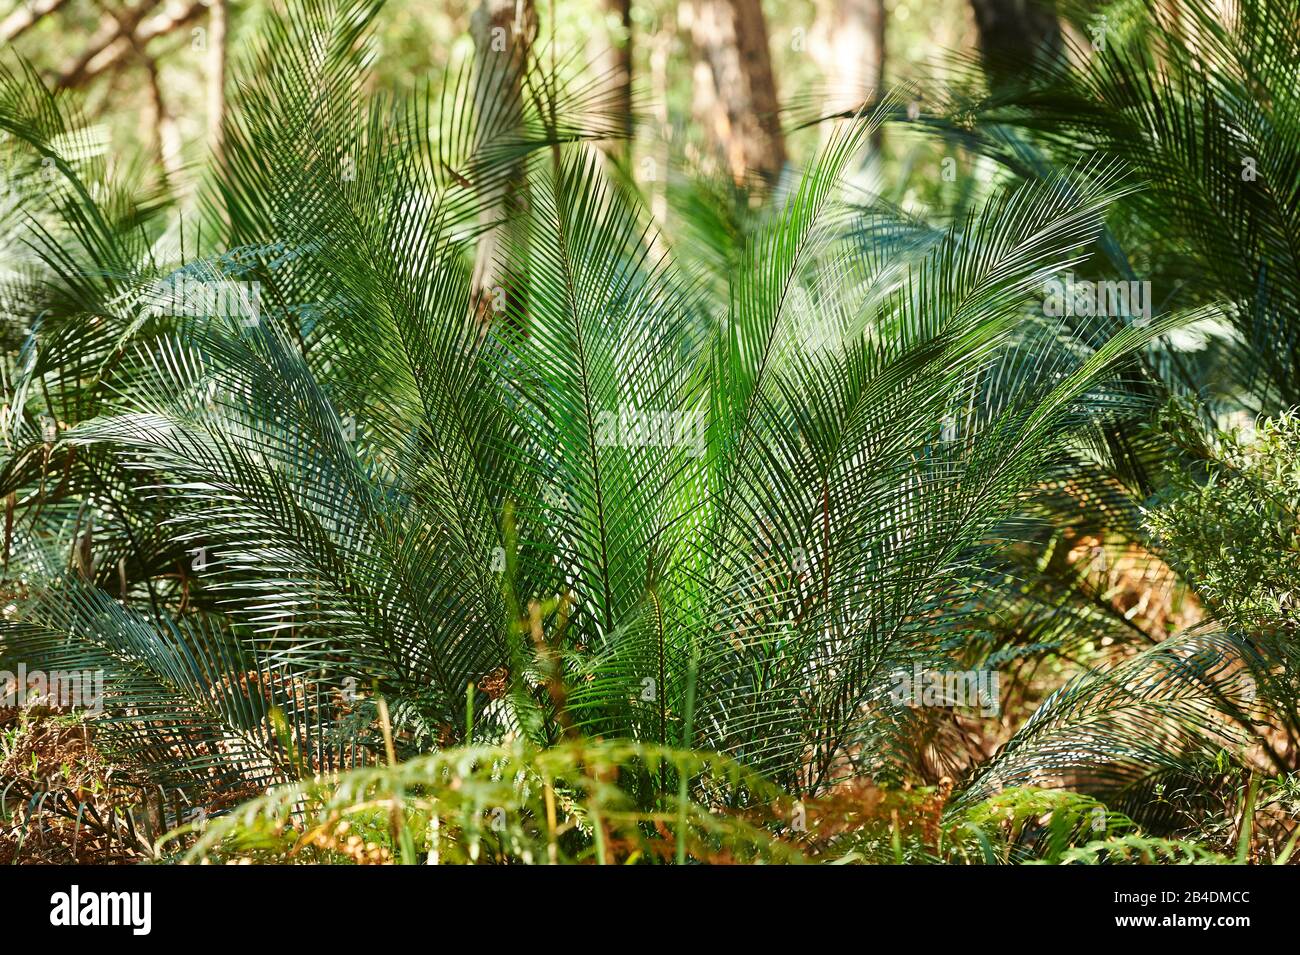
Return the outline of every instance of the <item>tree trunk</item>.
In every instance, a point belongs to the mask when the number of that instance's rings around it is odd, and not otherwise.
[[[606,38],[599,60],[598,70],[611,92],[609,102],[610,112],[616,119],[622,139],[613,145],[614,151],[623,152],[633,133],[632,98],[633,54],[631,0],[601,0],[606,22]]]
[[[671,119],[668,106],[676,22],[667,20],[662,29],[653,34],[650,43],[650,79],[653,92],[651,116],[658,129],[664,131],[663,136],[653,138],[650,145],[649,168],[650,176],[646,186],[649,193],[651,210],[656,222],[662,226],[667,220],[667,171],[671,162]],[[661,238],[656,231],[655,238],[659,242]]]
[[[157,150],[161,167],[170,185],[174,188],[179,184],[183,175],[182,148],[182,138],[175,119],[171,114],[162,94],[156,62],[151,58],[145,56],[143,60],[148,79],[154,116],[153,116]]]
[[[475,105],[480,123],[478,134],[480,145],[496,137],[512,135],[523,126],[522,76],[539,26],[532,0],[481,0],[471,19],[471,32],[475,45],[476,68]],[[503,239],[501,224],[482,233],[477,246],[473,281],[480,317],[490,322],[493,306],[523,295],[522,279],[510,268],[502,268],[503,275],[498,276],[498,258]],[[481,225],[496,223],[525,207],[525,171],[521,162],[501,196],[490,197],[479,216]]]
[[[835,114],[850,111],[879,100],[883,94],[886,47],[886,14],[884,0],[834,0],[829,41],[831,52],[831,94],[827,114]],[[872,147],[879,149],[881,131],[877,130],[873,136]]]
[[[769,181],[777,178],[787,158],[779,114],[779,101],[772,66],[766,25],[760,0],[694,0],[693,37],[712,84],[713,131],[723,147],[729,168],[738,182],[754,171]]]
[[[225,90],[228,12],[226,0],[211,0],[209,11],[208,48],[207,107],[209,148],[214,162],[220,163],[223,149],[224,137]]]
[[[1029,63],[1046,55],[1052,56],[1060,53],[1062,46],[1060,25],[1047,0],[971,0],[979,37],[979,42],[985,69],[990,85],[995,87],[1017,79]]]

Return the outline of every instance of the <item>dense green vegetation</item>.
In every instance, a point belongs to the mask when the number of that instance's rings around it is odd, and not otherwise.
[[[70,829],[106,859],[410,862],[1288,862],[1300,835],[1300,652],[1295,590],[1300,570],[1300,8],[1286,0],[1183,4],[1180,18],[1153,4],[1110,4],[1104,43],[1071,45],[990,86],[982,69],[954,62],[939,95],[903,87],[854,115],[798,123],[822,138],[775,180],[745,179],[670,141],[666,188],[612,144],[624,126],[604,87],[561,49],[443,64],[429,84],[379,82],[369,50],[381,4],[300,0],[265,14],[235,64],[221,146],[191,202],[104,155],[71,97],[50,95],[37,69],[14,60],[0,74],[0,153],[8,200],[0,214],[5,526],[0,671],[102,673],[102,700],[28,699],[0,728],[7,855],[18,859]],[[857,176],[878,130],[928,142],[941,209],[905,210]],[[947,170],[980,168],[953,192]]]

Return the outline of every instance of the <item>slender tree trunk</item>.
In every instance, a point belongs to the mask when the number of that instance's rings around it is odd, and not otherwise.
[[[721,109],[703,42],[698,37],[701,27],[699,23],[700,15],[698,0],[683,0],[678,9],[678,28],[688,41],[692,70],[692,118],[694,127],[705,132],[707,139],[714,143],[723,144],[726,138],[725,115]]]
[[[490,139],[513,136],[521,128],[523,115],[522,75],[527,66],[530,48],[537,35],[538,23],[532,0],[481,0],[471,19],[471,31],[475,45],[476,69],[475,104],[479,122],[479,146],[491,146]],[[478,242],[473,279],[480,317],[491,320],[491,310],[506,299],[523,297],[523,286],[519,271],[506,268],[498,279],[498,259],[503,240],[502,225],[495,225],[485,231]],[[526,207],[525,170],[521,164],[510,178],[503,194],[489,197],[480,214],[480,222],[484,227],[497,223]]]
[[[166,104],[161,89],[157,62],[147,51],[145,42],[137,34],[137,20],[121,24],[126,39],[144,67],[148,80],[153,115],[151,129],[155,136],[159,161],[165,177],[171,187],[175,188],[179,183],[183,172],[181,135],[177,124]]]
[[[209,148],[214,161],[220,163],[224,142],[225,86],[226,70],[228,13],[227,0],[210,0],[209,14],[208,45],[207,107]]]
[[[624,145],[633,135],[632,94],[633,64],[633,46],[631,8],[631,0],[601,0],[607,23],[605,45],[599,58],[599,69],[611,91],[609,106],[612,114],[616,117],[622,140],[613,147],[614,151],[624,152]]]
[[[883,0],[834,0],[830,21],[830,45],[831,93],[827,114],[834,114],[854,110],[878,100],[883,94],[886,47],[886,30],[887,16]],[[881,130],[873,135],[873,148],[879,149]]]
[[[1057,55],[1062,47],[1060,24],[1048,0],[971,0],[986,74],[991,86],[999,86],[1016,79],[1028,64],[1045,54]]]
[[[183,174],[182,151],[182,139],[179,128],[162,95],[156,63],[147,59],[146,65],[154,114],[159,159],[166,176],[173,187],[179,183]]]
[[[661,226],[667,219],[667,171],[671,161],[671,124],[668,103],[670,84],[669,72],[675,35],[675,22],[669,21],[652,38],[650,46],[650,76],[653,93],[651,115],[656,126],[663,131],[663,135],[652,140],[651,166],[653,181],[648,185],[652,215]]]
[[[739,181],[752,171],[771,181],[780,173],[786,158],[784,137],[780,124],[778,96],[768,42],[768,34],[760,0],[695,0],[692,20],[693,38],[712,83],[714,121],[711,125],[724,150],[730,171]]]

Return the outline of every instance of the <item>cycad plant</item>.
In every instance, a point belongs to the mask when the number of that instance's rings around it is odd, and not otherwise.
[[[217,813],[275,783],[295,784],[257,807],[300,822],[307,845],[335,847],[330,773],[391,763],[407,767],[348,777],[339,805],[378,786],[386,806],[412,800],[391,826],[393,856],[428,858],[443,799],[466,784],[452,809],[458,857],[477,857],[478,821],[497,799],[515,815],[495,839],[508,856],[656,853],[642,838],[662,827],[675,859],[706,856],[711,812],[733,819],[747,852],[786,857],[769,839],[797,826],[803,804],[864,782],[903,783],[923,761],[936,718],[899,702],[894,688],[909,674],[999,667],[990,647],[1005,598],[1003,569],[1051,527],[1043,490],[1067,486],[1161,399],[1159,335],[1210,312],[1163,310],[1151,323],[1044,315],[1043,284],[1107,240],[1106,214],[1138,187],[1102,156],[1002,191],[943,228],[907,221],[845,186],[846,171],[891,103],[842,123],[810,165],[769,186],[735,231],[713,228],[704,187],[677,181],[667,221],[653,221],[635,186],[598,147],[621,129],[600,88],[547,58],[466,64],[453,88],[393,100],[367,83],[368,31],[377,5],[303,0],[273,18],[241,67],[222,147],[194,212],[106,181],[102,158],[77,147],[80,120],[20,67],[0,81],[0,118],[19,202],[7,212],[5,467],[5,666],[104,672],[103,711],[86,717],[98,749],[121,763],[128,785],[159,792],[165,829],[198,808]],[[1086,773],[1142,761],[1123,744],[1156,711],[1169,735],[1145,739],[1157,759],[1177,760],[1191,684],[1221,699],[1214,666],[1193,671],[1170,649],[1161,660],[1171,693],[1146,692],[1112,744],[1059,742]],[[1052,702],[957,802],[972,805],[1006,785],[1048,783],[1031,758],[1065,718]],[[86,800],[66,791],[49,804],[82,817]],[[1123,674],[1086,679],[1129,694]]]

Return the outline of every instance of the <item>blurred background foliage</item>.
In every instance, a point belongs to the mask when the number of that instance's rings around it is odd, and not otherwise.
[[[190,188],[207,154],[213,50],[209,40],[213,7],[225,10],[227,56],[233,56],[256,35],[270,5],[264,0],[116,0],[21,0],[0,24],[1,44],[28,59],[55,88],[79,91],[88,117],[105,126],[105,149],[113,164],[128,168],[150,163],[162,172],[163,136],[172,137],[172,169],[184,169],[179,185]],[[797,162],[809,160],[824,132],[797,127],[823,113],[856,107],[882,85],[912,85],[922,93],[949,51],[975,53],[980,35],[968,0],[794,0],[761,6],[778,96],[792,115],[786,125],[791,157]],[[652,176],[649,160],[659,161],[670,133],[679,141],[705,138],[709,130],[697,120],[707,105],[699,89],[702,52],[692,33],[706,3],[641,1],[628,3],[633,81],[639,111],[632,168]],[[402,94],[424,85],[442,89],[449,69],[474,50],[470,24],[478,5],[471,0],[394,0],[386,6],[373,35],[371,87]],[[588,62],[595,75],[608,75],[608,46],[630,38],[618,0],[567,0],[551,5],[539,2],[536,46],[546,50],[554,41],[564,54]],[[917,136],[880,136],[887,165],[878,177],[894,198],[907,207],[946,206],[957,187],[941,178],[934,142]],[[883,83],[874,43],[884,35]],[[1018,0],[1005,0],[1008,11],[1024,5]]]

